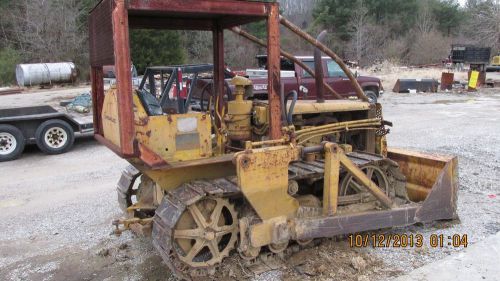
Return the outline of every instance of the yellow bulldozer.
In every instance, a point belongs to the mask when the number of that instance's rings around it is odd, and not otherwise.
[[[293,244],[303,246],[319,238],[436,220],[456,218],[458,182],[456,157],[388,148],[386,140],[387,128],[391,123],[383,119],[381,104],[369,103],[353,75],[335,53],[280,15],[278,1],[200,0],[102,0],[90,13],[90,51],[95,138],[132,164],[123,173],[118,185],[118,200],[127,215],[114,222],[118,233],[125,230],[152,236],[152,242],[172,272],[181,279],[208,278],[229,254],[238,254],[246,261],[258,259],[260,255],[285,253]],[[200,112],[191,107],[192,89],[197,83],[198,75],[191,76],[188,84],[185,73],[198,73],[204,66],[151,67],[138,88],[132,86],[129,35],[130,28],[142,29],[205,30],[213,33],[213,73],[210,94]],[[301,89],[284,94],[281,86],[280,56],[294,58],[280,47],[280,24],[337,62],[356,89],[358,99],[300,100]],[[224,30],[230,30],[267,47],[267,100],[252,99],[252,85],[248,78],[236,76],[229,80],[224,77]],[[259,40],[242,31],[240,26],[257,21],[267,21],[267,41]],[[115,65],[117,83],[105,91],[103,80],[103,65]],[[316,88],[322,87],[336,97],[334,89],[317,79]],[[303,66],[313,77],[316,71]]]

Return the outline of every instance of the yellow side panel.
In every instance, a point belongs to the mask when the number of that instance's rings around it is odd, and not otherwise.
[[[111,88],[106,94],[104,100],[102,112],[102,117],[103,129],[104,137],[111,142],[119,147],[121,143],[120,140],[120,126],[118,114],[117,92],[116,88]]]
[[[210,157],[212,156],[211,125],[210,116],[205,113],[193,113],[155,116],[148,116],[145,112],[137,96],[134,94],[136,139],[143,145],[166,161],[173,162],[193,160]]]
[[[199,179],[212,179],[224,177],[233,176],[236,174],[235,168],[232,162],[224,162],[215,164],[183,167],[165,170],[157,170],[141,169],[142,172],[146,174],[160,186],[162,190],[167,191],[173,190],[182,184]]]
[[[256,149],[239,153],[236,157],[237,172],[239,185],[243,193],[260,217],[261,219],[265,220],[276,217],[283,216],[290,218],[295,216],[299,205],[298,201],[288,194],[288,167],[290,162],[298,158],[298,150],[290,146],[279,146],[275,147]]]

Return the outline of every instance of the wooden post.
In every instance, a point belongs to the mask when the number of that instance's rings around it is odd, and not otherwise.
[[[274,3],[268,5],[269,9],[267,24],[268,40],[267,56],[268,62],[268,89],[269,111],[270,120],[269,121],[269,139],[278,139],[282,137],[281,126],[281,110],[280,91],[281,87],[280,74],[280,40],[279,7],[278,3]]]

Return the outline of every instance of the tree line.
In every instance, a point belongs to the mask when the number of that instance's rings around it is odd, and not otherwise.
[[[344,58],[357,60],[364,66],[383,60],[393,60],[400,63],[413,64],[435,63],[448,55],[451,42],[469,43],[492,47],[494,52],[500,51],[500,0],[468,0],[464,8],[453,0],[286,0],[285,8],[295,9],[286,13],[297,24],[314,36],[324,29],[330,31],[326,43]],[[78,66],[82,80],[88,80],[88,13],[99,0],[1,0],[0,5],[0,85],[15,83],[15,64],[22,63],[73,61]],[[204,63],[212,61],[212,41],[210,32],[186,31],[135,30],[131,32],[131,59],[141,73],[148,65],[163,65],[189,63]],[[228,31],[225,34],[226,63],[236,68],[248,67],[255,64],[255,55],[266,51]],[[282,29],[282,44],[285,49],[299,55],[312,54],[311,47],[297,39],[295,35]],[[243,28],[262,38],[266,35],[265,22],[249,24]]]
[[[329,45],[342,55],[358,61],[363,65],[368,65],[381,60],[394,60],[400,63],[411,64],[428,64],[438,62],[449,54],[451,43],[462,43],[491,47],[494,53],[500,51],[500,0],[468,0],[463,8],[454,0],[321,0],[314,10],[314,22],[311,30],[325,28],[330,31]]]

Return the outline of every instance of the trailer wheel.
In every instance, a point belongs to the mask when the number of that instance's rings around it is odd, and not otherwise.
[[[62,120],[55,119],[46,121],[39,125],[36,131],[35,135],[36,139],[36,143],[40,150],[48,154],[59,154],[67,152],[73,145],[74,141],[74,132],[71,126],[66,122]]]
[[[369,103],[373,104],[377,103],[378,98],[376,93],[374,91],[370,90],[365,90],[364,92],[368,99]]]
[[[0,124],[0,162],[6,161],[13,160],[19,157],[23,151],[25,144],[25,140],[24,136],[20,130],[14,126],[4,124]]]

